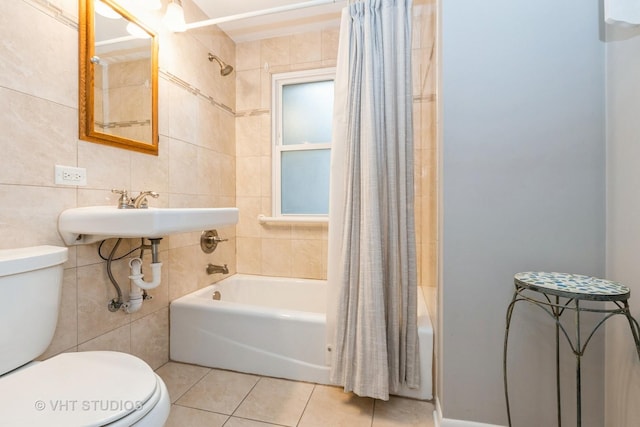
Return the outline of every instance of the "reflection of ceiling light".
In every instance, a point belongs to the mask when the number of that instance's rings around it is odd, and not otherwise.
[[[132,36],[141,39],[147,39],[151,37],[147,32],[133,22],[129,22],[126,27],[127,32]]]
[[[184,11],[181,4],[181,0],[171,0],[167,7],[165,15],[163,19],[164,24],[173,32],[182,32],[186,31],[186,24],[184,15]]]
[[[97,0],[94,3],[95,12],[104,17],[111,19],[120,19],[121,15],[110,7],[101,1]]]

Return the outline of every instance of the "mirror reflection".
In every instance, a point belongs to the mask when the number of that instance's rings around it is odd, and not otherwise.
[[[80,27],[81,57],[80,101],[81,139],[157,154],[157,43],[155,34],[118,5],[107,0],[84,0],[86,8],[85,25]],[[82,110],[83,104],[87,109]]]

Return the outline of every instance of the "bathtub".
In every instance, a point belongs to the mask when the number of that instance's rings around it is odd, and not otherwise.
[[[170,304],[170,359],[175,361],[253,374],[324,384],[329,384],[328,356],[325,343],[326,315],[326,281],[236,274],[217,283],[177,299]],[[418,328],[421,363],[421,387],[417,389],[403,388],[397,395],[426,400],[432,399],[432,372],[433,330],[422,293],[419,287],[418,304]],[[216,291],[221,299],[213,299]]]

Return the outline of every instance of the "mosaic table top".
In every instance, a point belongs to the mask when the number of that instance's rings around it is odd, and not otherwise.
[[[620,283],[598,278],[582,275],[552,272],[522,272],[515,274],[514,279],[516,284],[525,287],[555,295],[579,298],[601,300],[622,300],[629,298],[630,289]]]

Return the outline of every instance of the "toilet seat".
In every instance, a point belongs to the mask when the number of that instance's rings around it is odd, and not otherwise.
[[[0,415],[4,426],[105,426],[130,426],[139,421],[153,409],[160,400],[168,399],[165,387],[161,380],[145,362],[129,354],[109,351],[64,353],[39,363],[0,377],[0,396],[7,397],[0,400]]]

